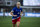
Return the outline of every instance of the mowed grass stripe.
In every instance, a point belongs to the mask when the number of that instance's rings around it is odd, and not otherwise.
[[[40,27],[40,17],[21,17],[21,20],[20,27]],[[2,17],[1,15],[0,20],[0,27],[12,27],[12,17],[7,16],[9,17]]]

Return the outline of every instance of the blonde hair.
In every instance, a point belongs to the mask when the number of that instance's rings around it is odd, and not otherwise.
[[[19,2],[16,3],[21,5],[21,3]]]

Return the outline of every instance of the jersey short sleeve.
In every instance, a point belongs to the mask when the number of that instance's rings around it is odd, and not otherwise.
[[[21,7],[21,11],[22,13],[22,9]]]
[[[10,11],[13,12],[14,12],[15,8],[14,8]]]

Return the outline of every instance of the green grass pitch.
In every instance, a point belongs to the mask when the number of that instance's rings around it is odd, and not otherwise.
[[[40,17],[22,17],[21,20],[20,27],[40,27]],[[0,27],[12,27],[12,17],[0,17]]]

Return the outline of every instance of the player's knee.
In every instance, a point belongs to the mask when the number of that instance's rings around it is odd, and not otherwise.
[[[19,27],[20,23],[21,22],[17,22],[17,27]]]
[[[20,21],[18,21],[17,24],[20,24]]]

